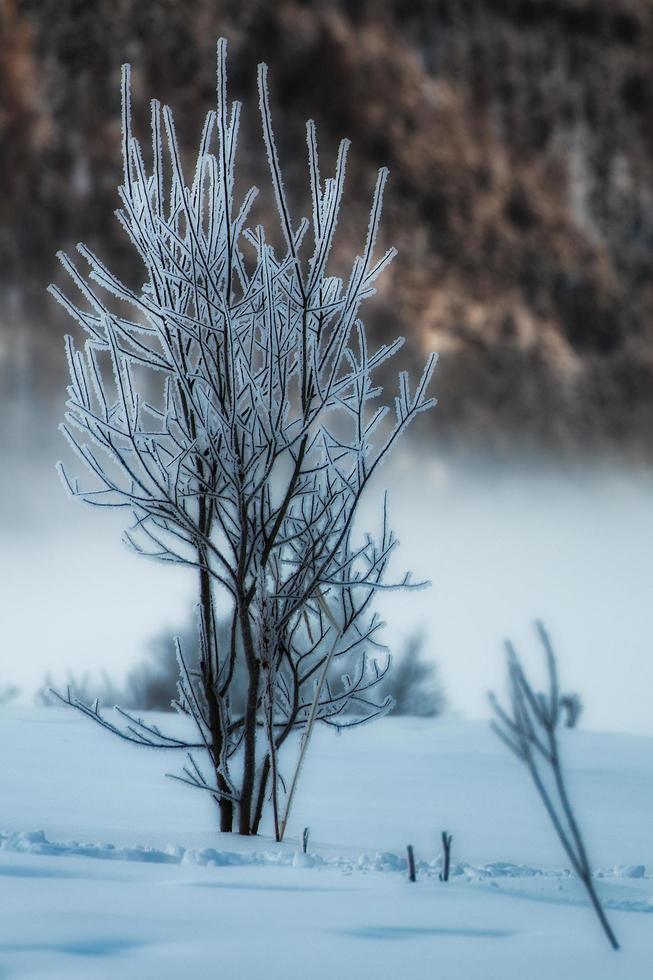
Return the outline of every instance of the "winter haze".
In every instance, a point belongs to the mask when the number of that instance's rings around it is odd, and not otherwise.
[[[502,682],[502,640],[509,636],[535,664],[540,656],[530,622],[539,617],[548,624],[559,650],[564,686],[580,692],[585,706],[584,724],[595,729],[653,733],[649,694],[653,680],[653,657],[648,629],[653,553],[653,484],[647,472],[627,473],[587,466],[563,469],[536,464],[518,469],[448,461],[433,454],[425,467],[423,454],[397,454],[380,471],[378,486],[388,485],[391,516],[400,535],[394,569],[412,568],[416,579],[431,579],[430,589],[409,594],[385,593],[377,603],[388,624],[386,635],[391,651],[400,650],[412,632],[426,631],[428,655],[437,662],[452,710],[472,718],[487,716],[486,691]],[[69,669],[75,674],[107,672],[118,679],[128,665],[142,658],[147,641],[164,627],[180,630],[189,615],[192,573],[138,558],[121,541],[126,513],[101,512],[68,499],[53,466],[58,455],[66,455],[63,445],[50,445],[38,461],[15,460],[10,487],[3,475],[1,521],[4,551],[11,572],[5,577],[2,601],[8,656],[5,680],[21,685],[27,698],[42,684],[47,670],[62,683]],[[372,527],[379,521],[377,496],[367,509]]]

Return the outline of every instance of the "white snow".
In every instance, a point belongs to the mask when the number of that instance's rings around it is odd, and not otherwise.
[[[653,738],[572,732],[564,740],[571,788],[585,830],[601,894],[623,949],[610,951],[522,770],[481,723],[387,719],[339,738],[320,730],[314,739],[285,844],[277,846],[267,834],[251,839],[217,833],[211,801],[164,778],[175,766],[175,755],[136,748],[120,742],[67,709],[6,707],[0,713],[0,909],[0,977],[176,979],[180,976],[321,980],[360,977],[466,980],[509,980],[527,975],[530,980],[606,980],[647,977],[653,948],[653,838]],[[444,828],[453,834],[451,882],[440,883],[439,834]],[[419,881],[406,881],[405,845],[414,844]],[[302,855],[299,843],[305,825],[312,827],[308,855]],[[159,724],[184,724],[166,717]]]

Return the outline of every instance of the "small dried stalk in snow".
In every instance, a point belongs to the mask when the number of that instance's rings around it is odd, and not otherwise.
[[[447,833],[446,831],[442,831],[441,838],[443,850],[443,869],[439,876],[440,881],[445,883],[449,881],[451,852],[452,835]]]
[[[416,882],[416,870],[415,865],[414,850],[412,845],[407,845],[407,854],[408,874],[408,878],[409,882],[414,883]]]

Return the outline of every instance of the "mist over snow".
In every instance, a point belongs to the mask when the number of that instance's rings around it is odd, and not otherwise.
[[[487,717],[486,691],[503,685],[503,639],[510,636],[533,671],[540,666],[540,652],[531,622],[544,619],[557,648],[563,688],[580,692],[584,704],[583,727],[653,734],[650,693],[653,688],[653,642],[650,629],[651,585],[653,578],[653,481],[648,475],[588,467],[562,470],[542,466],[502,468],[437,460],[426,446],[423,452],[393,456],[379,473],[375,491],[364,509],[363,522],[375,527],[379,519],[379,492],[388,485],[390,522],[401,539],[392,567],[397,578],[408,567],[417,579],[431,579],[431,589],[412,593],[384,592],[376,603],[388,626],[385,634],[392,651],[401,651],[407,638],[420,629],[426,634],[425,654],[437,661],[451,710],[469,718]],[[6,569],[0,603],[3,627],[0,682],[18,684],[28,700],[50,670],[55,680],[64,681],[68,669],[76,673],[107,671],[118,680],[144,653],[148,640],[167,626],[172,631],[183,625],[190,610],[193,572],[140,559],[120,543],[129,513],[88,507],[67,499],[53,467],[58,450],[42,451],[38,462],[13,459],[0,476],[0,537]]]
[[[486,691],[504,682],[503,639],[510,637],[535,673],[543,660],[532,625],[537,617],[545,622],[556,646],[564,689],[579,691],[585,706],[582,723],[587,728],[653,733],[650,692],[653,688],[653,639],[651,635],[651,585],[653,581],[653,482],[648,475],[587,468],[572,471],[538,467],[500,471],[474,467],[458,469],[436,462],[411,460],[388,471],[394,504],[391,513],[401,543],[396,557],[433,582],[430,590],[410,596],[387,595],[384,613],[392,627],[388,635],[399,636],[424,623],[429,633],[429,652],[437,659],[452,706],[470,717],[487,716]]]

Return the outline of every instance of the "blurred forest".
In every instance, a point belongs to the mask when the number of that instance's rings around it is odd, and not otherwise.
[[[653,3],[646,0],[171,0],[0,0],[0,382],[2,441],[54,431],[55,416],[39,421],[43,405],[61,399],[65,374],[62,335],[72,327],[44,290],[59,274],[54,251],[83,240],[134,285],[142,274],[114,216],[120,169],[119,72],[125,59],[133,63],[134,101],[145,133],[151,96],[172,104],[183,142],[191,154],[215,91],[215,40],[228,36],[231,91],[246,102],[240,156],[241,191],[252,181],[263,190],[259,216],[273,217],[255,94],[255,65],[261,59],[270,64],[277,136],[288,189],[297,210],[307,206],[304,121],[316,118],[325,171],[341,136],[352,138],[346,216],[339,240],[343,253],[357,247],[364,233],[375,169],[385,163],[391,170],[382,244],[396,244],[400,253],[366,315],[378,338],[403,333],[408,341],[407,359],[422,360],[425,348],[441,352],[436,389],[441,404],[429,423],[438,445],[501,455],[543,452],[565,457],[587,454],[650,462],[653,388]]]

